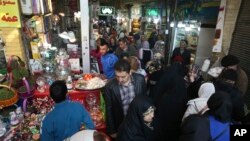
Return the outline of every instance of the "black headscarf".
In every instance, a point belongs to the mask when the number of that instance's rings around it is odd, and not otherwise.
[[[153,103],[150,98],[149,98],[145,96],[138,96],[134,98],[134,99],[131,103],[128,110],[127,114],[123,122],[118,131],[118,135],[117,140],[120,141],[152,141],[153,135],[153,128],[148,127],[145,123],[143,119],[143,113],[145,113],[149,108],[149,107],[153,106]]]
[[[176,85],[182,85],[182,83],[173,83],[174,79],[178,78],[183,80],[184,82],[184,77],[186,73],[185,72],[185,66],[182,64],[178,63],[174,63],[163,72],[164,73],[161,77],[157,83],[153,92],[152,93],[153,100],[156,105],[157,106],[163,95],[163,94],[168,92],[169,91],[175,91],[172,89],[176,88]],[[184,85],[185,87],[185,84]]]
[[[232,103],[230,97],[227,93],[221,91],[217,91],[219,92],[214,93],[209,99],[207,103],[209,110],[209,114],[212,115],[218,120],[222,122],[229,122],[231,120],[232,108]]]

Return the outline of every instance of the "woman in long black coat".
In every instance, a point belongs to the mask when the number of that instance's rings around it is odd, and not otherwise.
[[[155,141],[177,141],[179,137],[180,133],[180,129],[182,120],[182,116],[184,115],[186,108],[187,100],[187,91],[185,85],[184,75],[185,75],[184,71],[184,67],[180,64],[173,64],[170,68],[166,70],[165,74],[164,74],[159,82],[156,87],[157,87],[155,95],[156,113],[154,121],[155,121]]]
[[[119,128],[118,132],[117,141],[154,141],[153,138],[153,129],[152,122],[153,120],[155,107],[153,105],[153,101],[152,103],[151,99],[146,96],[138,96],[134,98],[129,107],[128,112],[123,122]]]

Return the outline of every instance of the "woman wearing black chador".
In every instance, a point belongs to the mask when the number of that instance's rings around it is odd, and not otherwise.
[[[131,103],[129,107],[127,115],[125,118],[118,131],[118,134],[117,141],[153,141],[153,129],[152,122],[153,120],[155,107],[153,105],[153,101],[152,103],[151,99],[146,96],[137,96]]]

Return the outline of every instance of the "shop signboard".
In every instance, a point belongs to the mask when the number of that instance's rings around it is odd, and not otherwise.
[[[218,19],[217,21],[215,34],[214,43],[212,51],[215,52],[221,52],[222,50],[222,42],[223,32],[224,24],[225,12],[226,4],[226,0],[221,0],[221,3],[219,11]]]
[[[160,15],[159,12],[160,12],[158,8],[148,8],[146,11],[146,16],[151,17],[156,17]]]
[[[19,11],[18,1],[16,0],[0,0],[0,27],[13,27],[20,28],[21,26]]]
[[[100,6],[99,15],[102,16],[113,16],[115,13],[115,8],[110,6]]]

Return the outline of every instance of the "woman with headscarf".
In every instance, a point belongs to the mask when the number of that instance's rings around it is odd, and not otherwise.
[[[203,115],[196,114],[188,116],[184,121],[182,124],[181,133],[181,135],[179,141],[212,141],[210,140],[217,141],[229,141],[230,135],[230,126],[232,109],[232,105],[231,101],[230,96],[226,93],[220,91],[215,93],[209,98],[209,99],[207,103],[209,110]]]
[[[171,66],[166,70],[157,84],[154,91],[155,91],[153,95],[155,104],[157,109],[155,117],[155,133],[156,135],[154,140],[157,141],[167,141],[165,140],[173,141],[177,141],[179,137],[180,133],[180,129],[182,121],[182,118],[186,110],[187,99],[187,95],[185,85],[183,69],[184,65],[178,63]]]
[[[153,94],[155,87],[157,84],[159,80],[163,74],[164,70],[163,72],[163,62],[162,64],[161,60],[152,60],[148,62],[146,66],[146,71],[148,74],[147,88],[148,88],[149,97],[153,98]]]
[[[153,60],[153,53],[150,48],[149,45],[149,44],[145,36],[143,36],[145,35],[141,36],[141,40],[142,40],[141,44],[141,48],[139,50],[139,54],[138,58],[141,60],[142,68],[144,69],[147,62],[151,60],[152,58]]]
[[[130,64],[131,68],[131,72],[134,73],[140,74],[144,76],[146,80],[148,79],[146,79],[147,75],[145,70],[141,68],[141,64],[139,59],[135,56],[130,56],[128,57],[128,61]]]
[[[215,88],[213,84],[209,82],[202,84],[198,92],[199,98],[193,99],[194,100],[189,100],[187,104],[188,106],[188,107],[183,117],[183,120],[187,117],[192,114],[198,114],[198,113],[202,114],[208,110],[207,103],[207,102],[211,95],[215,93]]]
[[[153,103],[150,98],[149,98],[145,96],[137,96],[131,103],[129,107],[128,112],[123,122],[119,128],[118,132],[117,141],[153,141],[153,129],[152,123],[154,115],[154,111],[155,109]]]
[[[111,37],[110,40],[109,45],[109,49],[108,53],[113,53],[116,49],[118,45],[117,46],[117,41],[115,37]]]
[[[198,98],[198,91],[201,85],[204,80],[202,76],[201,71],[199,66],[195,64],[191,64],[193,65],[190,65],[188,72],[184,79],[185,79],[186,83],[186,85],[188,97],[189,100],[196,98]]]

